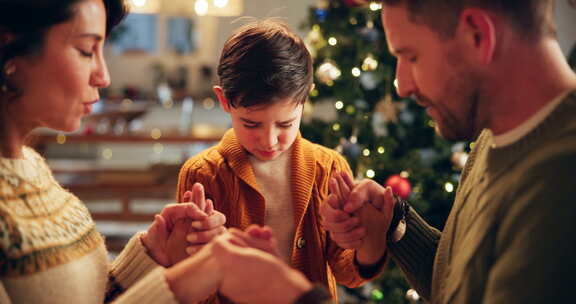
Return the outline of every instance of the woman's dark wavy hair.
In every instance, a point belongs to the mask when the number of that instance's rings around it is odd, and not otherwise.
[[[63,23],[71,19],[74,14],[74,5],[85,0],[0,0],[0,138],[4,135],[6,108],[9,99],[19,94],[18,89],[11,84],[4,67],[13,58],[32,55],[41,54],[44,45],[46,33],[52,26]],[[128,10],[124,0],[102,0],[106,10],[107,36],[114,27],[120,23],[127,14]],[[9,35],[14,39],[8,39]]]

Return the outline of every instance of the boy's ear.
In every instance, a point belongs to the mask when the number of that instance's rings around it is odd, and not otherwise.
[[[231,107],[224,93],[222,88],[219,86],[213,86],[213,90],[218,99],[218,100],[225,112],[230,113],[230,107]]]

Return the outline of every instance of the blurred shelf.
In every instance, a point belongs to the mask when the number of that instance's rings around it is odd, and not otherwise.
[[[149,135],[120,135],[122,136],[114,135],[78,135],[74,134],[72,135],[65,135],[65,139],[64,143],[90,143],[109,142],[132,143],[186,143],[209,142],[218,142],[222,136],[206,137],[179,136],[175,135],[162,136],[157,139],[153,138]],[[39,135],[33,135],[30,140],[32,146],[38,146],[55,143],[59,143],[59,135],[53,134],[48,135],[46,134],[41,134]]]

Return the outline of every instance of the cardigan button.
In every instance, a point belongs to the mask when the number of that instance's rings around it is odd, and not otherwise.
[[[298,238],[297,243],[297,245],[296,243],[298,249],[301,249],[305,247],[306,243],[305,239],[303,237],[299,237],[301,238]]]

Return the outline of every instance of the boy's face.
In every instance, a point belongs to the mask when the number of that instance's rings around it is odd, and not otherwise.
[[[235,108],[231,107],[227,104],[223,106],[225,111],[231,115],[233,128],[240,144],[251,154],[262,161],[274,160],[290,149],[297,136],[301,120],[303,108],[303,104],[293,102],[292,99],[285,99],[265,107],[239,107]]]

